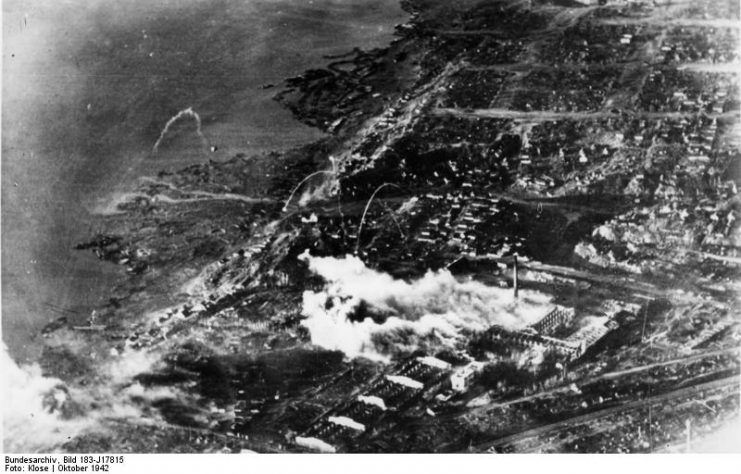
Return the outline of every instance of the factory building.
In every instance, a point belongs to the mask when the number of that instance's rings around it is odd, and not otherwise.
[[[319,439],[311,437],[299,437],[294,438],[297,445],[314,451],[326,453],[335,453],[337,448]]]
[[[381,375],[368,385],[364,393],[357,395],[352,399],[338,405],[331,415],[318,419],[303,433],[295,438],[296,445],[319,452],[334,452],[342,447],[344,442],[359,435],[367,430],[387,411],[397,410],[423,395],[425,391],[435,391],[447,380],[451,367],[449,363],[434,357],[427,356],[408,359],[388,373]]]
[[[358,401],[367,405],[374,406],[378,408],[383,411],[385,411],[388,409],[383,399],[379,397],[370,395],[359,395],[357,399]]]
[[[431,367],[436,368],[442,370],[448,370],[451,368],[451,364],[434,357],[428,356],[420,357],[416,358],[416,361]]]
[[[568,323],[573,320],[575,313],[574,309],[557,305],[542,318],[537,322],[531,325],[530,327],[542,335],[550,335],[560,326]]]
[[[611,331],[618,327],[617,323],[611,320],[607,320],[606,322],[597,322],[585,326],[569,336],[565,342],[576,343],[583,345],[582,353],[588,348],[593,345]]]
[[[357,422],[351,418],[344,416],[331,416],[327,418],[329,422],[338,425],[346,427],[359,432],[364,432],[366,427],[362,424]]]
[[[581,357],[587,349],[593,345],[611,331],[617,328],[618,324],[609,317],[594,318],[591,323],[579,329],[564,339],[557,338],[550,336],[560,325],[567,324],[574,319],[574,309],[556,306],[541,319],[524,330],[514,331],[508,330],[500,326],[493,326],[487,330],[486,335],[490,340],[501,341],[512,345],[526,348],[535,347],[541,347],[555,350],[571,360]],[[623,308],[611,301],[610,308]],[[615,309],[609,314],[614,314],[620,310]]]
[[[386,375],[385,378],[390,382],[415,390],[420,390],[424,388],[424,384],[418,381],[402,375]]]
[[[474,361],[457,370],[452,373],[450,378],[451,386],[454,391],[461,392],[468,390],[476,375],[480,372],[483,367],[483,363]]]
[[[583,351],[580,343],[572,341],[567,341],[551,337],[540,335],[534,332],[524,331],[510,331],[500,326],[492,326],[487,332],[487,336],[492,340],[500,340],[506,343],[521,347],[542,347],[554,349],[566,356],[570,359],[577,358],[582,355]]]

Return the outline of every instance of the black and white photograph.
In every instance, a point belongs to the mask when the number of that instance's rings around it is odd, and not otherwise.
[[[2,0],[1,244],[2,288],[2,446],[4,471],[127,472],[125,455],[201,453],[244,467],[241,454],[292,454],[298,464],[350,454],[426,454],[425,465],[446,454],[608,454],[642,454],[741,453],[741,100],[739,95],[741,2],[730,0]],[[492,472],[504,456],[493,456],[482,472]],[[540,469],[559,456],[537,456]]]

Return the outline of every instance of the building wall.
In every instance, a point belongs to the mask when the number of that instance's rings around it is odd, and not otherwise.
[[[531,325],[530,327],[539,333],[547,335],[552,333],[557,327],[570,321],[574,318],[575,312],[572,308],[568,308],[560,306],[557,306],[548,313],[539,321]]]

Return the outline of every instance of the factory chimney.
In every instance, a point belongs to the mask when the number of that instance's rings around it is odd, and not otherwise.
[[[514,256],[513,273],[513,281],[514,297],[517,298],[518,296],[518,264],[517,255]]]

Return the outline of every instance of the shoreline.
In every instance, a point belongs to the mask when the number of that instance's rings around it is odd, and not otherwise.
[[[7,312],[5,314],[8,320],[17,317],[24,321],[7,325],[8,330],[6,336],[18,327],[23,329],[23,333],[27,335],[26,342],[21,342],[19,338],[13,338],[11,345],[17,357],[28,360],[35,359],[39,348],[35,345],[23,348],[28,342],[30,344],[36,333],[42,329],[44,324],[54,319],[54,312],[47,312],[42,303],[49,301],[56,306],[63,307],[76,306],[70,309],[79,310],[78,306],[83,305],[90,299],[85,290],[89,285],[86,281],[75,285],[63,285],[59,287],[53,280],[58,277],[54,276],[60,272],[61,265],[69,266],[71,260],[77,260],[75,255],[79,253],[70,249],[76,244],[102,230],[99,218],[93,215],[99,210],[117,212],[117,203],[111,201],[110,190],[119,186],[125,181],[125,187],[115,191],[123,194],[137,192],[137,181],[139,174],[154,176],[162,169],[178,170],[193,163],[187,161],[187,153],[178,156],[179,150],[188,144],[190,126],[189,122],[183,121],[174,125],[171,135],[163,145],[163,155],[154,160],[147,153],[147,146],[134,147],[142,152],[130,153],[128,155],[124,152],[114,151],[119,158],[109,157],[105,159],[112,162],[111,166],[103,165],[102,170],[114,170],[109,173],[103,173],[104,177],[100,179],[96,187],[102,191],[98,197],[87,197],[83,200],[82,207],[76,212],[63,207],[63,202],[54,206],[53,212],[42,206],[33,207],[30,211],[32,218],[41,223],[37,226],[44,229],[53,228],[55,236],[65,236],[72,231],[82,230],[70,245],[54,244],[60,238],[50,236],[46,239],[51,244],[37,245],[33,243],[39,240],[35,238],[27,245],[29,249],[26,253],[34,253],[28,258],[20,257],[16,259],[8,258],[6,263],[15,265],[13,270],[25,273],[28,259],[40,263],[36,264],[44,268],[35,269],[32,277],[25,278],[24,283],[18,283],[19,287],[17,294],[6,287],[5,296]],[[225,108],[211,103],[204,109],[195,109],[204,113],[203,122],[203,131],[212,136],[218,149],[216,152],[210,152],[198,158],[198,163],[204,163],[211,158],[217,161],[231,161],[235,155],[243,151],[236,145],[245,144],[249,150],[255,149],[257,153],[268,156],[277,148],[290,149],[297,139],[302,139],[301,143],[310,143],[321,133],[297,121],[290,112],[272,100],[273,91],[265,91],[253,84],[255,90],[238,90],[232,94],[234,99],[229,106]],[[349,15],[359,8],[363,8],[363,4],[355,2],[332,11],[330,19],[338,22],[332,26],[332,30],[326,27],[323,34],[309,32],[309,36],[301,41],[302,44],[307,42],[312,45],[317,45],[319,51],[332,50],[336,46],[328,43],[325,38],[334,29],[339,41],[349,41],[349,48],[356,45],[355,40],[368,39],[372,44],[376,44],[375,36],[385,35],[389,27],[383,25],[384,17],[395,16],[394,12],[389,13],[371,10],[363,11],[358,15]],[[137,31],[129,32],[118,26],[112,21],[110,26],[115,32],[115,41],[109,46],[102,45],[98,47],[88,45],[83,49],[95,57],[101,48],[110,48],[115,57],[121,56],[124,68],[128,64],[137,64],[137,70],[146,71],[156,66],[151,64],[153,58],[146,57],[140,61],[133,53],[126,53],[131,50],[124,47],[132,44],[132,41],[142,41],[140,48],[150,48],[154,39],[169,45],[167,38],[160,38],[159,30],[162,10],[156,5],[152,7],[156,13],[151,20],[133,19],[143,23],[144,36],[136,37]],[[162,120],[154,120],[147,127],[147,120],[151,118],[155,119],[164,113],[163,111],[149,113],[148,109],[142,111],[135,108],[139,106],[135,103],[130,106],[142,113],[138,115],[132,112],[127,120],[112,126],[112,130],[122,129],[122,133],[136,134],[138,129],[144,127],[142,134],[147,137],[159,131],[149,130],[150,128],[162,125],[167,118],[164,114]],[[242,26],[245,31],[233,33],[223,33],[241,38],[245,36],[251,38],[252,30],[256,30],[261,36],[256,41],[268,41],[271,36],[264,37],[261,28],[264,22],[276,22],[280,20],[291,25],[296,24],[296,31],[300,31],[305,26],[305,22],[299,17],[291,16],[292,10],[290,6],[284,13],[273,12],[273,16],[257,22],[248,22]],[[103,100],[100,104],[96,102],[99,98],[93,89],[90,89],[85,81],[81,80],[78,89],[82,87],[82,99],[86,99],[83,105],[84,115],[96,117],[95,122],[100,122],[102,127],[108,117],[105,113],[110,112],[107,108],[117,108],[113,105],[108,106]],[[266,66],[268,72],[274,71],[270,74],[276,75],[275,71],[291,70],[291,65],[285,62],[290,58],[291,52],[296,47],[289,39],[273,42],[273,46],[281,49],[287,58],[270,59],[274,62]],[[266,55],[255,49],[255,45],[248,47],[235,44],[235,48],[239,47],[243,48],[245,52],[239,52],[239,57],[230,59],[226,62],[224,67],[228,67],[233,62],[239,59],[238,64],[243,64],[242,56],[247,55],[248,66]],[[78,65],[75,71],[75,77],[84,77],[85,71],[99,69],[105,66],[97,63],[89,56],[77,60],[82,61],[82,66]],[[348,27],[366,16],[370,16],[371,23],[385,30],[380,32],[365,30],[353,31]],[[33,285],[45,285],[44,288],[50,288],[47,292],[40,292],[41,296],[32,299],[32,304],[27,301],[24,288]],[[77,177],[69,178],[73,181],[82,181],[95,180],[96,166],[86,166],[84,170],[79,172]],[[245,123],[243,115],[252,113],[250,108],[264,103],[268,107],[259,107],[264,113],[267,108],[269,113],[265,119],[259,119],[251,120],[249,115]],[[196,7],[192,8],[188,5],[182,5],[183,11],[186,16],[174,23],[174,34],[178,34],[188,20],[191,11]],[[59,220],[60,215],[67,215],[72,213],[76,214],[75,221],[79,223],[71,230],[64,226],[64,222],[55,223],[55,219]],[[279,134],[273,134],[274,127],[281,127],[288,121],[296,125],[293,128],[289,127],[289,137],[283,138]],[[8,204],[15,201],[19,203],[25,202],[20,190],[16,196],[12,195],[4,201],[6,205],[3,212],[10,213],[7,206]],[[187,91],[175,91],[176,96],[169,105],[177,108],[181,101],[176,97],[185,96]],[[310,14],[316,9],[321,8],[321,4],[313,7],[304,8],[299,5],[297,8],[301,7],[303,13]],[[89,152],[90,156],[99,154],[108,155],[105,148],[99,148]],[[75,42],[76,48],[69,48],[68,54],[74,56],[76,50],[81,48],[76,44],[86,42],[84,40]],[[86,17],[82,14],[75,17],[74,23],[79,22],[84,22]],[[239,200],[242,193],[231,193],[234,195],[223,198]],[[103,267],[108,264],[101,264],[101,275],[112,273]],[[243,75],[238,67],[231,75],[237,77]],[[184,47],[178,58],[192,49]],[[182,102],[188,105],[192,98],[183,97]],[[65,135],[75,137],[85,131],[84,126],[77,135],[69,133]],[[127,166],[136,168],[134,174],[124,168]],[[19,189],[23,189],[26,183],[19,179]],[[249,87],[253,74],[241,81],[247,81]],[[51,250],[54,254],[53,259],[44,253]],[[54,58],[57,51],[52,49],[48,54]],[[290,131],[295,129],[307,131],[297,134]],[[119,278],[114,278],[110,284],[119,284]],[[75,301],[75,294],[84,294],[79,300]],[[128,82],[122,78],[122,87],[127,87]],[[3,146],[10,146],[11,140],[6,140]],[[28,148],[32,149],[36,142],[32,140]],[[209,74],[220,74],[221,68],[217,68],[215,72]],[[324,59],[318,58],[318,64],[324,64]],[[212,16],[218,16],[218,12],[207,13]],[[159,60],[168,61],[166,54]],[[194,86],[198,90],[194,92],[199,92],[204,87]],[[24,167],[15,174],[25,173]],[[39,20],[32,16],[35,21],[35,25],[39,25]],[[76,202],[67,206],[69,207],[80,205]],[[114,74],[120,67],[116,65],[113,70]],[[121,69],[120,74],[126,74],[127,70]],[[298,65],[307,59],[298,59]],[[180,67],[180,63],[176,61],[174,67]],[[7,189],[11,188],[10,183],[6,181]],[[193,71],[188,69],[187,74],[192,75]],[[160,107],[159,101],[152,106]],[[85,145],[92,150],[94,145]],[[7,157],[10,161],[12,157],[9,152]],[[31,163],[47,158],[38,158]],[[215,49],[213,48],[206,48],[205,52]],[[13,245],[6,245],[6,249],[10,249]],[[98,303],[89,307],[91,311]],[[104,79],[101,85],[105,86],[107,84]],[[235,120],[240,120],[240,123],[231,123]],[[12,173],[8,173],[8,178],[4,180],[10,179]],[[297,73],[302,69],[293,68]],[[120,171],[125,177],[118,176]],[[11,299],[18,300],[16,305]],[[195,103],[203,99],[196,98]],[[116,137],[114,132],[113,139],[115,143]],[[10,310],[17,306],[17,311]],[[220,78],[212,76],[211,80]],[[48,166],[46,168],[50,170],[54,167]],[[83,195],[88,191],[77,193]],[[18,69],[20,73],[26,69]],[[119,161],[127,163],[119,165]],[[41,91],[47,90],[40,86]],[[164,196],[164,199],[169,199],[169,196]],[[6,266],[5,271],[11,271]],[[116,96],[115,90],[111,95]],[[122,48],[120,52],[115,48]],[[243,126],[247,122],[247,129]],[[253,53],[258,55],[252,58]],[[284,14],[288,16],[283,20]],[[77,155],[69,157],[74,159]],[[214,95],[203,93],[207,96]],[[65,12],[65,8],[59,7]],[[104,73],[101,77],[107,77]],[[233,118],[230,114],[236,114]],[[102,290],[100,294],[106,294]],[[59,260],[59,265],[55,262]],[[51,262],[47,266],[46,262]],[[6,283],[10,281],[10,276]],[[176,81],[175,85],[180,84]],[[84,225],[87,229],[83,230]]]
[[[133,376],[146,398],[136,408],[158,415],[168,427],[229,436],[229,450],[304,452],[313,445],[344,452],[433,451],[526,451],[542,444],[549,451],[645,451],[683,435],[671,428],[680,416],[709,431],[738,411],[736,379],[740,370],[734,346],[740,328],[734,311],[738,201],[735,181],[726,176],[741,152],[733,136],[739,117],[715,113],[738,104],[738,91],[723,75],[708,93],[706,72],[682,70],[661,52],[661,42],[682,43],[686,38],[657,24],[645,30],[637,21],[616,29],[626,40],[614,42],[615,25],[603,19],[628,13],[650,18],[656,6],[511,5],[502,1],[468,6],[433,0],[405,1],[411,17],[388,47],[351,53],[288,80],[276,99],[304,121],[328,131],[321,140],[281,153],[198,164],[139,181],[138,198],[124,206],[126,213],[106,217],[107,229],[79,247],[126,268],[131,278],[87,324],[75,327],[62,321],[44,331],[50,347],[41,364],[72,387],[93,380],[95,368],[145,354],[157,362]],[[80,436],[62,449],[82,451],[137,438],[143,426],[125,419],[112,430]],[[643,426],[646,393],[652,402],[672,408],[655,413],[648,443],[632,435]],[[162,435],[160,450],[218,450],[216,440],[197,446]],[[620,78],[605,74],[607,60],[631,65]],[[713,414],[689,410],[687,397],[713,404]],[[622,420],[605,431],[588,423],[595,418]],[[714,31],[706,33],[722,50],[728,39]],[[353,433],[337,426],[337,420],[352,419]],[[679,88],[696,102],[671,99]],[[708,398],[693,387],[712,387]],[[547,439],[552,429],[569,436]]]

